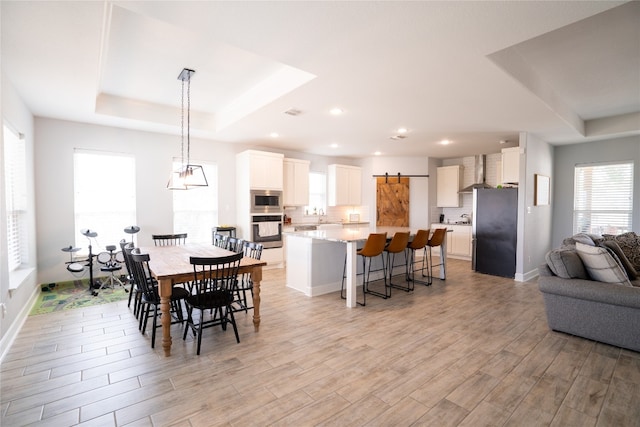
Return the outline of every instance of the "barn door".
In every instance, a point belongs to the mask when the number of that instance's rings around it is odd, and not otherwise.
[[[377,211],[376,226],[386,226],[409,227],[409,178],[400,178],[399,177],[377,177],[376,206]]]

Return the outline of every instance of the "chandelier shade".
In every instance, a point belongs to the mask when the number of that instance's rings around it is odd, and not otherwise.
[[[209,186],[202,165],[190,164],[190,85],[191,77],[196,71],[184,68],[179,75],[177,79],[182,81],[181,112],[181,163],[180,167],[172,171],[167,186],[169,190],[185,190],[198,187],[204,187]],[[186,138],[185,135],[185,85],[186,87],[186,98],[187,103],[186,112]],[[185,138],[186,140],[186,162],[185,159]]]

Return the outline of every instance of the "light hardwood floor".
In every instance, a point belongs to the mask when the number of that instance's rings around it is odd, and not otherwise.
[[[141,335],[126,302],[30,317],[2,363],[0,393],[1,425],[96,426],[246,426],[250,425],[333,426],[359,425],[380,426],[640,426],[640,354],[548,330],[541,296],[535,282],[524,283],[470,272],[469,262],[451,260],[446,281],[435,280],[431,287],[418,286],[412,294],[394,290],[391,300],[369,297],[367,307],[348,309],[337,293],[311,298],[286,288],[284,270],[266,271],[263,283],[261,331],[254,333],[250,315],[238,314],[241,343],[236,345],[232,330],[206,329],[200,357],[195,355],[195,340],[182,341],[180,325],[173,326],[173,357],[163,358],[160,343],[152,351],[149,336]]]

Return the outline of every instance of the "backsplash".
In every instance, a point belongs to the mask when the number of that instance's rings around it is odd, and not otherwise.
[[[349,222],[349,214],[355,213],[360,215],[360,222],[368,222],[368,206],[362,206],[353,207],[349,206],[337,206],[335,207],[327,207],[323,215],[313,215],[312,211],[307,214],[306,215],[304,207],[287,207],[284,212],[291,220],[292,224],[303,224],[324,222],[325,223]]]

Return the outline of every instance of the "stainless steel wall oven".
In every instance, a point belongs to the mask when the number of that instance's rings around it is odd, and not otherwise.
[[[283,246],[282,233],[282,229],[283,219],[281,214],[273,215],[252,215],[251,233],[252,237],[252,241],[263,244],[264,248],[278,248]]]

